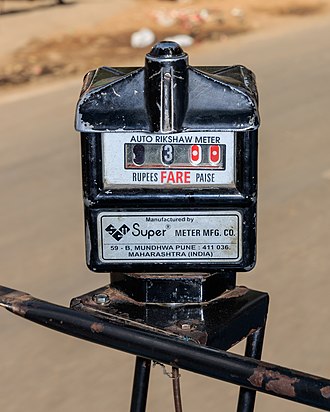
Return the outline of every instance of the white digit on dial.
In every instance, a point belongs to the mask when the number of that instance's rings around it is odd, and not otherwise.
[[[174,157],[174,150],[172,145],[165,145],[163,146],[162,147],[162,161],[165,165],[169,165],[173,163]]]

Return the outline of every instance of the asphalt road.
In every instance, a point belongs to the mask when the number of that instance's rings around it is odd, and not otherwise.
[[[330,274],[330,149],[329,128],[330,84],[328,79],[330,63],[330,17],[326,16],[309,19],[286,29],[250,35],[223,43],[195,48],[191,64],[245,64],[256,72],[259,84],[262,119],[260,134],[260,161],[258,265],[252,273],[239,276],[239,284],[270,292],[271,302],[263,359],[330,378],[329,278]],[[107,283],[107,276],[91,274],[84,266],[84,254],[80,170],[79,137],[73,130],[73,113],[81,82],[74,80],[33,91],[3,97],[0,102],[1,123],[0,168],[0,188],[2,196],[0,207],[0,274],[2,284],[27,291],[36,296],[65,305],[69,303],[70,298]],[[28,411],[39,412],[105,410],[123,412],[129,409],[130,389],[134,360],[131,356],[84,342],[47,330],[1,310],[0,315],[0,410],[6,412]],[[237,387],[183,372],[182,392],[186,411],[234,411]],[[157,367],[152,370],[149,411],[172,411],[171,381]],[[256,411],[305,411],[309,408],[264,395],[258,395]]]

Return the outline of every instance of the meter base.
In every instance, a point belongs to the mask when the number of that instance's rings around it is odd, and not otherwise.
[[[71,308],[77,311],[86,312],[101,319],[137,330],[150,331],[156,339],[162,336],[175,337],[182,340],[217,349],[227,350],[244,339],[247,338],[245,353],[248,357],[257,359],[261,358],[266,320],[268,311],[269,297],[267,293],[251,290],[245,287],[239,286],[227,290],[209,302],[165,304],[159,303],[144,303],[136,301],[111,284],[73,299],[71,303]],[[137,356],[136,362],[131,402],[131,412],[141,412],[145,411],[147,400],[151,361]],[[253,412],[255,403],[256,391],[241,387],[238,400],[237,412]]]
[[[225,292],[216,298],[206,303],[198,304],[191,303],[187,304],[147,304],[136,301],[110,284],[99,289],[75,298],[71,302],[71,308],[77,311],[83,311],[97,317],[128,326],[159,334],[171,335],[208,346],[224,350],[228,349],[265,325],[268,309],[269,298],[267,293],[251,290],[245,287],[239,286]]]
[[[155,303],[193,303],[195,304],[208,302],[216,298],[227,290],[235,288],[236,282],[236,272],[229,270],[216,273],[175,273],[171,274],[129,273],[111,273],[111,286],[115,288],[134,300],[148,304]]]

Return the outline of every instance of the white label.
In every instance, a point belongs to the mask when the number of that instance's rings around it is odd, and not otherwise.
[[[234,132],[188,132],[172,134],[149,134],[141,132],[102,133],[103,181],[105,189],[132,187],[180,188],[186,189],[206,187],[235,187],[235,161],[236,153]]]
[[[242,215],[236,211],[206,212],[151,212],[129,213],[103,212],[98,215],[98,227],[99,257],[102,262],[124,263],[143,262],[147,263],[184,262],[193,262],[226,263],[239,261],[242,257]]]

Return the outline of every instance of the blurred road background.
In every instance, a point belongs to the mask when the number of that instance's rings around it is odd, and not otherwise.
[[[259,87],[262,124],[260,132],[259,173],[258,266],[250,274],[240,275],[238,283],[270,293],[271,301],[263,359],[272,362],[330,378],[330,331],[329,327],[330,293],[330,149],[329,128],[330,84],[328,80],[330,63],[330,17],[328,13],[297,19],[290,19],[267,30],[256,31],[222,41],[204,42],[188,50],[191,64],[220,65],[242,63],[256,72]],[[79,135],[73,131],[73,115],[81,84],[81,76],[64,78],[3,90],[0,100],[1,133],[0,156],[0,189],[2,196],[0,207],[0,283],[66,306],[72,297],[106,284],[109,276],[92,274],[85,268],[81,190]],[[2,310],[0,314],[0,410],[4,412],[32,411],[37,412],[108,410],[115,412],[126,412],[129,407],[134,358],[128,355],[71,338],[29,323]],[[234,386],[182,371],[182,394],[185,411],[234,411],[238,389]],[[158,366],[152,370],[148,411],[173,411],[170,381]],[[261,394],[257,398],[256,411],[305,411],[309,408]],[[9,17],[13,24],[23,24],[22,14],[0,16],[1,39]],[[142,65],[145,49],[131,63]],[[27,20],[34,13],[42,13],[42,8],[25,14]],[[110,14],[109,1],[102,4]]]

